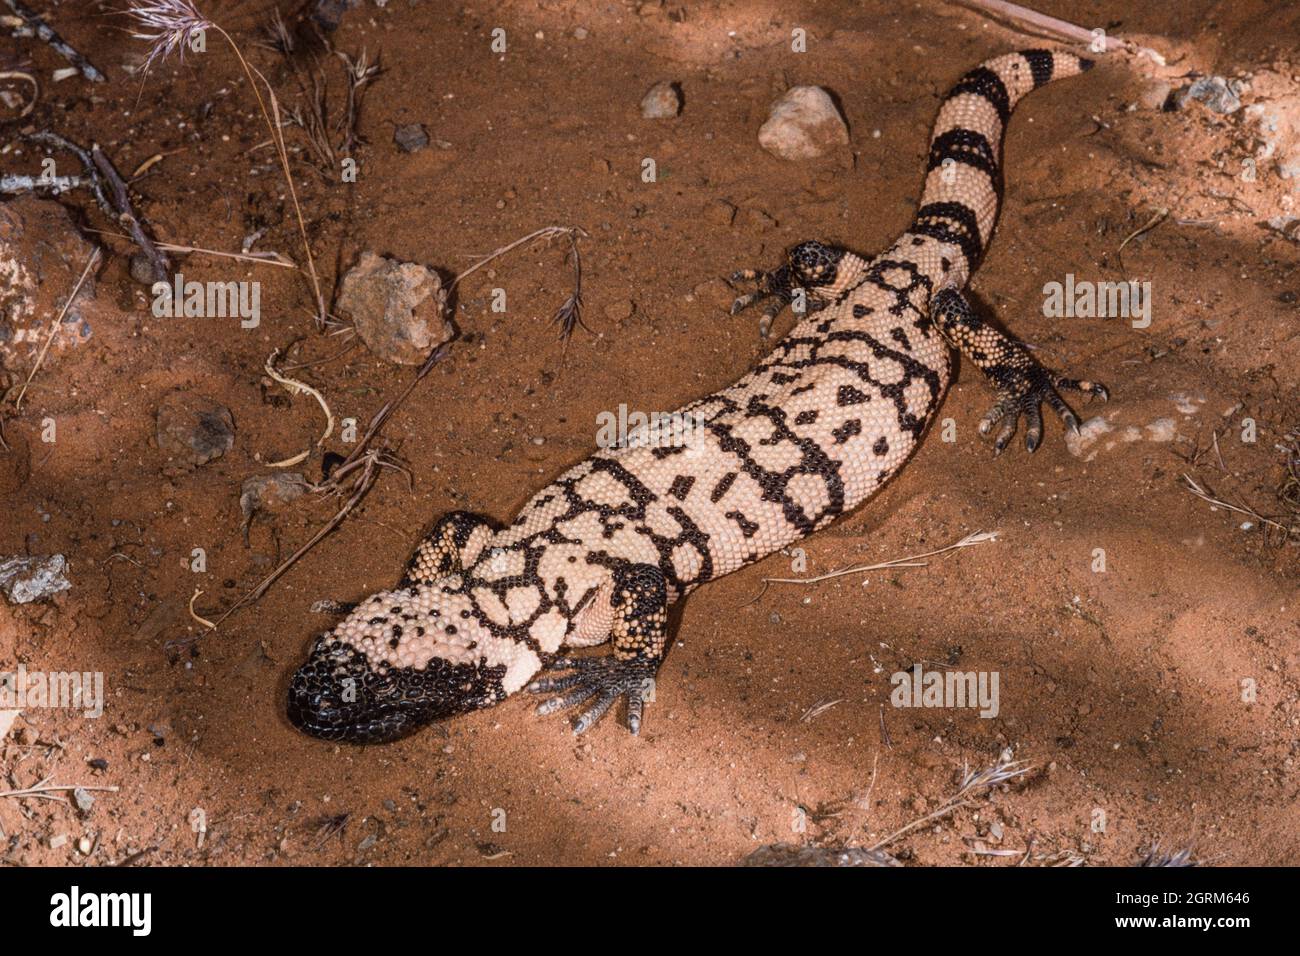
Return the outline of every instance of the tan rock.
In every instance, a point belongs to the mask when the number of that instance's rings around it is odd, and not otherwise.
[[[846,146],[849,142],[847,127],[829,94],[819,86],[797,86],[790,89],[772,105],[768,119],[760,129],[758,137],[760,145],[775,156],[793,161],[817,158],[839,146]]]
[[[452,338],[454,332],[445,315],[446,294],[436,273],[419,263],[402,262],[367,251],[343,279],[335,307],[350,316],[359,336],[370,351],[379,357],[396,364],[421,365],[433,349]]]

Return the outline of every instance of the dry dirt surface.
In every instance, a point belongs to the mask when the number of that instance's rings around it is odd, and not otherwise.
[[[291,122],[284,137],[325,298],[366,250],[453,276],[479,256],[547,224],[581,226],[583,323],[565,347],[548,321],[571,287],[564,241],[518,249],[465,279],[450,298],[459,334],[380,437],[410,472],[383,471],[359,507],[257,600],[209,631],[195,617],[214,619],[328,522],[340,502],[308,493],[254,516],[245,537],[241,485],[309,447],[296,471],[318,483],[326,453],[347,455],[343,419],[364,425],[415,373],[374,357],[343,322],[321,331],[301,272],[195,253],[176,256],[186,280],[260,282],[261,319],[155,317],[150,289],[131,276],[132,245],[85,190],[0,197],[3,354],[0,557],[64,554],[69,589],[28,604],[0,600],[0,671],[102,673],[105,701],[101,717],[28,703],[0,739],[0,792],[53,784],[116,789],[0,797],[0,861],[9,864],[733,864],[766,844],[869,847],[934,813],[883,848],[907,866],[1134,865],[1156,844],[1214,865],[1289,864],[1300,849],[1300,646],[1294,450],[1300,359],[1300,150],[1300,6],[1252,0],[1140,3],[1040,1],[1041,10],[1157,50],[1165,60],[1108,54],[1091,73],[1035,92],[1015,111],[1005,143],[1006,199],[995,239],[970,288],[980,309],[1031,343],[1048,365],[1109,384],[1110,404],[1079,405],[1084,435],[1067,443],[1056,421],[1032,458],[1018,442],[997,460],[975,429],[991,394],[967,362],[919,453],[875,500],[802,545],[699,590],[685,605],[640,738],[627,734],[620,708],[580,739],[518,698],[380,747],[337,746],[300,735],[283,713],[288,675],[332,618],[311,608],[392,586],[424,525],[452,508],[508,519],[537,488],[590,452],[602,411],[669,410],[738,378],[769,348],[719,278],[742,266],[773,266],[792,243],[816,237],[872,254],[904,228],[914,210],[939,95],[966,69],[1005,51],[1050,44],[953,3],[624,0],[358,4],[326,38],[334,51],[380,64],[356,110],[356,143],[342,143],[348,69],[280,2],[296,51],[286,56],[267,40],[273,3],[198,0],[309,127],[315,77],[324,79],[326,154]],[[44,5],[54,25],[110,79],[52,79],[66,61],[31,37],[0,40],[0,69],[30,71],[42,87],[31,114],[4,97],[0,173],[77,173],[78,162],[23,138],[43,129],[104,150],[131,183],[135,207],[160,240],[219,251],[264,250],[304,260],[292,205],[252,88],[224,40],[151,66],[115,2]],[[848,122],[849,144],[804,162],[776,159],[757,144],[771,102],[797,83],[825,86]],[[891,675],[915,667],[998,674],[999,712],[891,706]],[[1044,316],[1045,284],[1149,281],[1151,320]],[[981,530],[999,539],[911,566],[763,588],[763,577],[805,577],[935,550]],[[964,774],[993,766],[1006,751],[1029,771],[951,806]],[[280,369],[321,391],[338,422],[323,448],[321,406],[272,382],[263,366],[276,348]],[[16,408],[16,399],[93,247],[104,250]],[[1240,108],[1225,113],[1178,93],[1200,76],[1224,77]],[[641,97],[664,80],[681,90],[679,117],[643,119]],[[394,134],[420,124],[429,143],[408,153]],[[187,419],[198,424],[198,449],[175,438]],[[1183,476],[1232,508],[1193,495]]]

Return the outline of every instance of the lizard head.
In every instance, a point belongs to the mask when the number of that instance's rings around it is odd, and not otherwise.
[[[305,733],[323,739],[361,743],[381,743],[403,737],[434,720],[493,705],[520,688],[543,664],[535,651],[507,624],[497,624],[481,611],[458,575],[427,585],[377,593],[363,602],[333,629],[316,637],[307,661],[294,672],[289,688],[287,713],[292,723]]]
[[[789,266],[796,283],[811,291],[818,287],[832,284],[836,277],[839,259],[843,255],[842,251],[825,245],[815,240],[809,240],[801,243],[789,250],[787,257]]]

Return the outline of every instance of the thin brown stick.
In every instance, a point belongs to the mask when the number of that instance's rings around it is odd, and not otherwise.
[[[7,6],[33,30],[39,40],[47,44],[70,63],[88,80],[95,82],[106,82],[106,77],[83,56],[46,23],[42,17],[20,0],[4,0]]]
[[[274,140],[295,213],[304,249],[311,284],[317,308],[316,319],[318,324],[323,323],[326,312],[318,276],[311,250],[304,219],[294,183],[281,123],[279,103],[274,90],[264,76],[247,62],[235,41],[220,25],[213,23],[213,27],[223,36],[234,52],[250,83],[267,126]],[[264,84],[272,106],[269,112],[257,83],[258,78]]]
[[[202,247],[164,242],[155,243],[160,250],[186,254],[195,253],[284,268],[298,269],[297,263],[277,252],[271,251],[260,253],[235,253],[209,249]],[[87,229],[86,232],[126,239],[131,237],[106,230]]]
[[[379,453],[374,453],[371,462],[353,484],[351,497],[322,528],[275,569],[263,578],[261,582],[232,605],[211,623],[213,631],[236,610],[261,598],[271,586],[303,556],[339,526],[371,488],[378,475],[378,468],[387,465],[380,460]],[[180,640],[177,645],[188,643]]]
[[[170,276],[170,262],[158,249],[153,239],[144,228],[131,203],[127,188],[111,162],[96,143],[89,150],[57,134],[46,131],[38,131],[26,135],[27,139],[68,151],[78,157],[90,179],[92,191],[101,209],[109,218],[126,225],[133,239],[148,260],[155,281],[167,281]],[[104,190],[106,181],[112,198]]]
[[[560,326],[560,337],[566,344],[577,326],[586,327],[582,320],[581,261],[577,241],[578,236],[587,237],[588,233],[579,226],[548,226],[537,230],[493,251],[456,276],[449,284],[446,291],[450,293],[460,281],[497,258],[523,245],[536,241],[545,241],[562,235],[569,239],[573,266],[574,280],[573,291],[553,315],[552,322]]]
[[[967,536],[955,543],[933,551],[870,565],[862,565],[808,578],[763,578],[764,583],[811,584],[847,575],[894,568],[915,567],[924,567],[929,565],[921,559],[935,556],[955,550],[996,541],[1000,531],[993,532],[978,532]]]
[[[43,362],[50,346],[60,327],[63,319],[87,277],[99,260],[100,255],[99,248],[94,248],[81,274],[55,320],[34,365],[19,392],[15,401],[15,411],[21,411],[22,401],[27,389]]]
[[[150,262],[155,280],[165,282],[170,278],[170,262],[157,248],[151,236],[146,232],[131,205],[127,186],[111,161],[97,143],[91,145],[90,156],[110,188],[113,203],[118,212],[118,220],[125,225],[136,243]]]
[[[1097,37],[1090,31],[1070,22],[1053,17],[1004,0],[958,0],[963,4],[1029,27],[1035,30],[1052,34],[1083,44],[1092,44]],[[1104,35],[1105,53],[1129,48],[1126,41]]]
[[[571,235],[575,230],[585,236],[586,232],[579,227],[561,226],[547,226],[534,231],[504,246],[499,247],[490,253],[480,258],[471,266],[460,273],[449,283],[447,289],[448,293],[463,279],[467,277],[492,261],[520,246],[534,241],[552,238],[559,235]]]
[[[1185,472],[1182,476],[1186,489],[1199,498],[1214,506],[1253,518],[1259,524],[1275,528],[1288,537],[1300,534],[1300,525],[1287,525],[1263,515],[1250,506],[1231,503],[1216,496],[1210,491],[1200,485]]]
[[[0,791],[0,798],[7,797],[17,797],[40,796],[47,793],[65,792],[78,789],[101,792],[117,792],[121,789],[117,786],[102,786],[75,784],[39,784],[34,787],[4,791]]]
[[[1116,258],[1122,270],[1124,266],[1122,260],[1122,251],[1128,244],[1132,240],[1154,228],[1168,216],[1170,211],[1167,207],[1161,207],[1146,223],[1128,235],[1121,243],[1116,251]]]
[[[971,798],[977,793],[1021,776],[1035,768],[1009,759],[1011,751],[1007,751],[991,766],[982,771],[966,774],[958,791],[936,810],[911,822],[870,847],[869,850],[878,850],[924,824],[945,816],[965,807],[974,805],[975,801]]]

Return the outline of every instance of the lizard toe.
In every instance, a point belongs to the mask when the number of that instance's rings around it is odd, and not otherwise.
[[[579,735],[592,728],[620,697],[626,697],[628,704],[628,728],[636,736],[641,727],[644,705],[649,699],[656,667],[651,662],[603,657],[565,658],[555,661],[551,666],[573,671],[563,676],[541,678],[528,685],[528,690],[537,693],[568,692],[544,701],[537,708],[538,715],[546,715],[585,703],[595,697],[594,702],[576,718],[573,724],[573,734]]]

